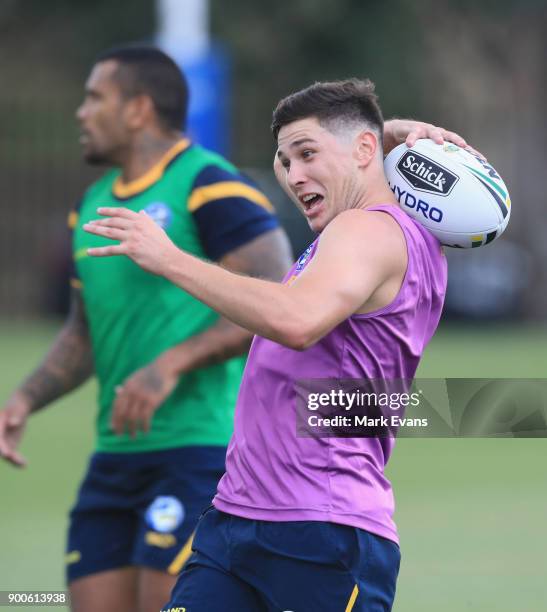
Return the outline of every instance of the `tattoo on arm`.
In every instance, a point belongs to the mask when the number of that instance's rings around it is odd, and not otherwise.
[[[73,289],[71,299],[71,307],[66,323],[58,335],[43,361],[21,386],[19,391],[30,400],[33,412],[41,408],[77,387],[90,377],[93,371],[93,362],[86,315],[81,295],[79,290]]]

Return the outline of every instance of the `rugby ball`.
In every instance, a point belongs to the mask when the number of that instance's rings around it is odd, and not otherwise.
[[[511,205],[509,194],[502,178],[490,164],[474,154],[451,143],[437,144],[428,139],[421,139],[410,149],[404,143],[392,150],[384,160],[385,172],[390,186],[403,210],[435,235],[443,245],[460,248],[476,248],[490,243],[502,234],[509,222]]]

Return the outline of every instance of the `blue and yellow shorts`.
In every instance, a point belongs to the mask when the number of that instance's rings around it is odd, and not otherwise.
[[[165,571],[174,575],[178,574],[191,554],[191,539],[200,515],[211,502],[218,482],[224,472],[226,448],[214,446],[200,447],[196,446],[149,452],[131,453],[96,453],[91,458],[88,470],[80,489],[76,503],[70,514],[66,562],[68,582],[87,575],[127,566],[142,566]]]
[[[306,521],[278,522],[251,520],[223,513],[211,507],[201,518],[193,544],[194,552],[181,574],[173,591],[171,601],[163,607],[164,612],[389,612],[392,607],[400,561],[400,552],[397,543],[360,529],[335,523]]]

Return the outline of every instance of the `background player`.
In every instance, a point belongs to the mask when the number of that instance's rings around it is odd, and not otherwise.
[[[130,262],[97,262],[85,256],[86,236],[80,226],[95,214],[97,206],[107,204],[145,210],[179,246],[201,258],[209,258],[234,271],[279,280],[290,264],[290,248],[266,197],[230,163],[190,142],[181,131],[185,124],[188,94],[184,78],[172,60],[157,49],[134,47],[108,51],[98,58],[86,83],[84,101],[77,112],[85,161],[115,167],[90,187],[69,220],[74,232],[74,272],[71,313],[43,363],[12,396],[0,418],[0,452],[16,465],[25,462],[16,449],[28,416],[73,389],[95,372],[100,382],[97,445],[71,517],[67,549],[67,575],[75,611],[157,611],[168,597],[176,576],[190,552],[189,540],[200,512],[209,504],[224,468],[226,446],[232,429],[233,410],[243,367],[242,353],[247,349],[251,334],[215,314],[212,310],[160,278],[152,278]]]
[[[92,247],[88,253],[95,256],[126,255],[150,272],[164,276],[233,321],[256,333],[238,397],[234,432],[227,455],[227,468],[211,509],[202,518],[194,543],[196,553],[184,571],[165,610],[182,608],[197,612],[209,611],[221,600],[223,610],[374,611],[391,609],[400,559],[390,483],[383,472],[393,446],[393,439],[296,437],[295,384],[301,379],[412,379],[423,350],[439,322],[446,286],[446,264],[439,242],[400,210],[383,172],[382,144],[383,120],[371,82],[351,80],[313,85],[281,101],[274,113],[273,129],[278,145],[274,166],[278,178],[319,237],[293,267],[284,285],[237,275],[200,260],[176,248],[162,230],[145,215],[120,208],[101,208],[98,212],[111,218],[86,224],[85,229],[95,235],[120,241],[120,245]]]

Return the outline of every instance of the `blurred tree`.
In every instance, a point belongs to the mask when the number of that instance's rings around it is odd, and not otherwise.
[[[512,218],[505,238],[518,243],[532,255],[534,271],[533,282],[525,289],[522,301],[528,317],[545,318],[547,311],[547,268],[542,264],[547,258],[547,226],[545,189],[542,179],[547,159],[547,123],[545,110],[547,105],[547,3],[536,0],[526,0],[520,3],[509,1],[476,3],[469,0],[430,0],[421,3],[420,12],[423,17],[423,35],[431,87],[435,93],[428,101],[428,111],[433,121],[450,124],[486,155],[503,176],[511,194],[513,203]]]
[[[154,3],[149,0],[118,0],[114,2],[107,0],[51,0],[44,2],[42,0],[4,1],[3,9],[0,13],[0,32],[3,38],[7,35],[11,40],[22,39],[29,43],[32,51],[42,42],[42,52],[45,58],[50,58],[56,53],[63,64],[84,62],[86,65],[99,49],[118,43],[150,36],[154,33],[155,16]],[[25,48],[28,44],[21,48],[22,54],[27,55]],[[41,59],[39,54],[34,59]]]
[[[410,0],[394,0],[390,2],[353,0],[295,0],[291,2],[270,3],[247,0],[233,0],[229,3],[218,0],[212,0],[212,28],[214,37],[224,42],[232,52],[234,64],[234,130],[238,162],[249,165],[270,164],[273,146],[268,128],[273,108],[280,98],[317,80],[337,79],[353,76],[369,77],[375,82],[386,117],[393,114],[416,115],[421,107],[420,66],[421,44],[420,25]]]

